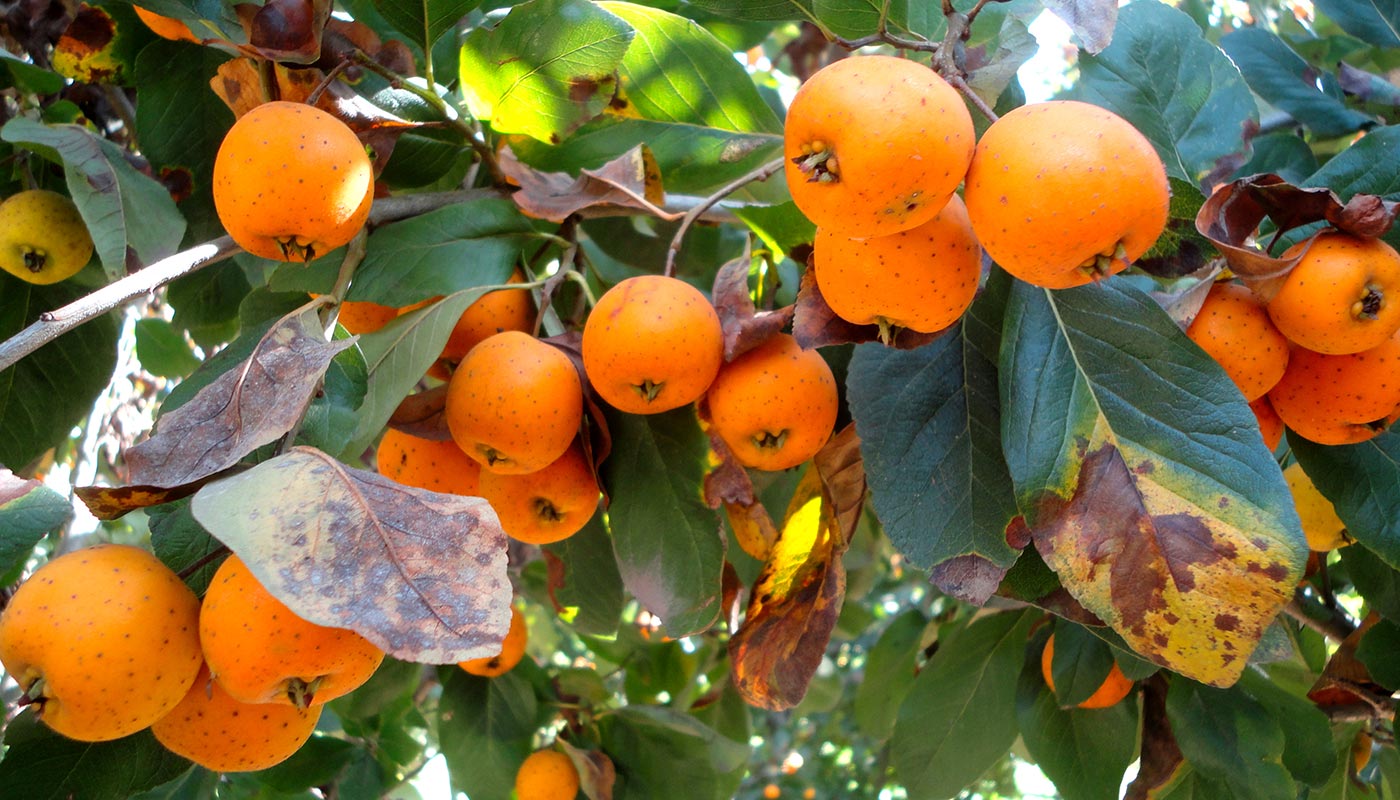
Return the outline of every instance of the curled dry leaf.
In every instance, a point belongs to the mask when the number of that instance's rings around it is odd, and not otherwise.
[[[1190,276],[1190,280],[1176,281],[1167,289],[1158,288],[1148,293],[1153,300],[1167,312],[1174,322],[1184,330],[1195,319],[1206,298],[1213,283],[1225,267],[1225,259],[1215,258]]]
[[[880,341],[878,325],[857,325],[836,315],[826,303],[816,282],[813,263],[809,258],[807,268],[802,275],[794,311],[792,334],[804,350],[842,344]],[[892,329],[888,345],[901,349],[913,349],[935,340],[953,327],[941,331],[927,334],[900,328]]]
[[[951,558],[933,566],[929,572],[929,581],[943,593],[979,607],[985,604],[996,592],[1009,569],[976,554],[966,554]]]
[[[1146,800],[1157,795],[1159,790],[1167,785],[1177,776],[1184,759],[1171,728],[1166,709],[1167,684],[1165,678],[1159,673],[1151,677],[1143,683],[1143,722],[1139,772],[1128,788],[1124,796],[1125,800]]]
[[[724,441],[711,431],[708,436],[717,464],[705,477],[703,485],[704,500],[711,509],[723,506],[740,547],[749,555],[759,561],[767,561],[772,546],[778,537],[778,530],[767,510],[758,500],[748,472],[737,461]]]
[[[775,310],[759,312],[752,301],[748,286],[748,275],[751,258],[747,250],[743,255],[723,265],[718,272],[713,285],[712,300],[722,325],[725,363],[729,362],[764,342],[787,327],[793,321],[794,305]]]
[[[664,219],[676,218],[663,209],[664,197],[659,169],[649,149],[639,144],[595,170],[583,169],[577,178],[565,173],[549,173],[536,170],[520,161],[508,146],[501,148],[498,159],[503,174],[520,185],[513,197],[522,212],[529,216],[558,222],[575,213],[598,206],[627,209],[640,209]]]
[[[507,539],[492,508],[481,498],[442,494],[404,486],[371,472],[350,468],[313,448],[297,447],[239,475],[210,484],[196,493],[191,508],[198,522],[239,555],[266,589],[298,614],[317,624],[353,629],[396,658],[422,663],[447,664],[496,654],[509,626],[512,590],[507,573]]]
[[[207,476],[199,480],[173,487],[164,487],[151,485],[95,486],[74,487],[74,493],[85,505],[93,516],[100,520],[114,520],[134,510],[160,505],[189,496],[210,481],[240,469],[236,465],[215,475]]]
[[[868,489],[859,438],[853,421],[832,437],[814,457],[814,464],[821,480],[825,496],[832,505],[838,526],[843,538],[840,545],[843,550],[849,543],[863,511]]]
[[[563,334],[540,340],[563,352],[574,365],[584,390],[584,404],[585,410],[581,440],[587,458],[593,466],[595,478],[599,478],[597,471],[603,462],[611,454],[612,440],[600,399],[588,379],[582,360],[582,334],[578,331],[570,331]],[[603,488],[605,505],[607,501],[606,488]],[[603,487],[603,483],[600,478],[598,486]]]
[[[445,411],[447,384],[409,395],[403,400],[391,415],[387,423],[389,427],[416,437],[436,441],[449,441],[452,437],[446,423]]]
[[[1373,610],[1352,633],[1348,635],[1329,660],[1315,683],[1308,693],[1308,698],[1322,708],[1363,704],[1376,708],[1388,706],[1391,692],[1374,681],[1365,665],[1357,656],[1357,651],[1364,636],[1382,618]]]
[[[334,356],[353,345],[353,340],[326,342],[317,311],[320,301],[314,301],[282,318],[267,331],[244,364],[221,375],[182,406],[161,417],[154,436],[125,452],[129,482],[138,486],[177,487],[198,481],[229,467],[260,446],[271,443],[291,430],[304,413]]]
[[[589,800],[612,800],[616,778],[616,769],[611,759],[603,751],[579,748],[560,738],[558,742],[573,763],[579,774],[581,790]]]

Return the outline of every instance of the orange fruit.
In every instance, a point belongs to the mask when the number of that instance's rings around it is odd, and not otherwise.
[[[1353,774],[1361,772],[1370,763],[1373,749],[1373,738],[1371,734],[1363,730],[1357,734],[1350,747],[1350,757]]]
[[[680,279],[648,274],[623,280],[601,295],[585,324],[582,340],[583,361],[590,384],[605,401],[621,411],[637,414],[657,414],[692,403],[705,393],[723,361],[723,334],[717,312],[703,293]]]
[[[365,301],[343,301],[336,319],[350,334],[364,334],[376,332],[398,315],[398,308]]]
[[[133,6],[136,15],[151,31],[163,38],[171,40],[182,40],[196,43],[200,41],[183,21],[160,15],[139,6]]]
[[[399,483],[441,493],[471,496],[477,496],[481,467],[461,450],[453,440],[437,441],[420,438],[389,428],[382,438],[376,452],[376,462],[379,473]]]
[[[885,235],[918,226],[938,213],[964,178],[975,144],[972,120],[960,95],[932,69],[913,61],[888,56],[875,55],[846,58],[817,71],[799,89],[789,107],[784,130],[785,173],[789,190],[799,209],[819,227],[851,237]]]
[[[246,703],[286,703],[302,708],[321,704],[352,691],[368,680],[383,659],[383,652],[355,631],[318,625],[300,617],[265,589],[237,556],[229,556],[217,570],[206,593],[199,617],[199,632],[205,658],[212,675],[233,698]]]
[[[915,228],[884,236],[854,239],[819,228],[814,245],[815,278],[822,295],[834,313],[855,324],[878,324],[884,333],[892,326],[927,333],[940,331],[958,320],[974,300],[981,273],[981,250],[974,235],[962,200],[955,194],[935,217]]]
[[[1315,236],[1302,259],[1287,275],[1281,287],[1268,304],[1268,311],[1274,322],[1288,339],[1312,351],[1330,354],[1350,354],[1376,347],[1400,329],[1400,254],[1382,240],[1361,238],[1330,230]],[[1309,243],[1303,242],[1286,251],[1284,257],[1296,256]]]
[[[1284,430],[1283,422],[1274,409],[1267,395],[1250,403],[1250,407],[1257,419],[1263,440],[1270,451],[1276,450],[1281,442]]]
[[[582,420],[582,385],[572,362],[561,351],[522,332],[508,331],[493,335],[472,349],[453,375],[448,388],[445,413],[448,426],[459,447],[488,471],[504,474],[521,474],[541,470],[564,454],[577,433]]]
[[[480,479],[480,496],[486,499],[495,511],[505,532],[514,539],[531,544],[547,544],[565,539],[577,532],[592,518],[598,506],[599,488],[591,468],[580,447],[575,443],[569,447],[561,457],[543,469],[533,473],[503,475],[483,470]]]
[[[1082,709],[1099,709],[1111,707],[1125,698],[1130,692],[1134,683],[1126,677],[1115,661],[1101,686],[1088,698],[1076,706]],[[1043,677],[1050,691],[1054,693],[1054,685],[1051,675],[1054,633],[1047,640],[1041,656],[1041,669]]]
[[[1318,491],[1312,480],[1303,470],[1299,463],[1295,462],[1282,471],[1289,488],[1310,550],[1317,552],[1327,552],[1350,544],[1354,541],[1347,532],[1345,525],[1336,513],[1334,505]]]
[[[515,800],[573,800],[579,791],[580,781],[577,769],[568,755],[555,750],[539,750],[527,757],[518,770],[515,782]]]
[[[94,245],[76,204],[67,196],[49,190],[34,189],[16,193],[0,204],[0,269],[31,284],[46,285],[66,280],[81,271],[92,257]]]
[[[767,800],[778,800],[781,796],[781,788],[776,784],[766,784],[763,790],[763,797]]]
[[[781,470],[800,464],[815,455],[831,436],[837,414],[838,398],[836,382],[828,365],[815,350],[803,350],[791,335],[779,334],[722,367],[705,398],[710,423],[741,464],[763,470]]]
[[[182,701],[168,714],[153,724],[151,729],[157,740],[170,751],[215,772],[241,772],[265,769],[286,760],[310,738],[320,717],[320,711],[276,703],[254,704],[240,702],[227,694],[204,667]]]
[[[511,619],[508,631],[502,642],[501,649],[496,655],[459,662],[458,666],[470,674],[485,677],[496,677],[510,671],[522,660],[528,640],[528,629],[522,613],[512,605],[511,612]]]
[[[1271,321],[1263,303],[1245,286],[1230,282],[1217,282],[1212,286],[1202,307],[1186,331],[1187,336],[1219,363],[1249,402],[1265,395],[1281,378],[1286,368],[1289,354],[1289,342]]]
[[[1372,439],[1393,422],[1400,402],[1400,335],[1395,335],[1376,348],[1354,354],[1332,355],[1318,353],[1299,347],[1293,348],[1284,377],[1267,395],[1274,410],[1288,427],[1303,437],[1320,444],[1350,444]]]
[[[199,600],[177,576],[150,552],[131,546],[104,544],[67,553],[44,564],[13,594],[0,617],[0,663],[31,700],[38,718],[63,736],[84,741],[104,741],[120,738],[144,729],[176,707],[195,680],[201,663],[198,629]]]
[[[245,250],[260,257],[285,261],[309,261],[349,242],[366,223],[373,197],[373,171],[364,145],[342,121],[318,108],[298,103],[278,101],[259,105],[238,119],[223,139],[215,159],[213,192],[217,214],[229,235]]]
[[[530,292],[522,290],[497,290],[483,296],[468,307],[453,328],[438,360],[430,368],[427,374],[445,381],[450,379],[451,373],[473,347],[490,336],[505,331],[531,332],[534,328],[535,308]],[[406,313],[426,306],[442,298],[437,297],[400,309],[398,313]],[[524,283],[525,279],[521,270],[515,269],[507,283]]]
[[[1004,115],[983,134],[967,174],[964,197],[977,238],[996,263],[1021,280],[1047,288],[1070,288],[1122,270],[1149,249],[1163,231],[1168,218],[1170,191],[1163,163],[1150,142],[1128,122],[1108,110],[1077,101],[1054,101],[1023,106]]]

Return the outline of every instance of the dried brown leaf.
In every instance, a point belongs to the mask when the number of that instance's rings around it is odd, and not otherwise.
[[[602,407],[602,402],[588,379],[582,357],[582,334],[576,330],[540,340],[563,352],[575,367],[584,390],[584,411],[583,434],[580,439],[586,457],[593,466],[595,475],[603,462],[610,455],[612,443],[610,431]],[[604,502],[609,498],[604,487]],[[599,486],[603,488],[603,482],[599,479]]]
[[[445,420],[445,412],[447,384],[406,396],[389,418],[387,425],[391,428],[416,437],[436,441],[449,441],[452,437]]]
[[[1117,0],[1045,0],[1045,8],[1065,22],[1087,52],[1097,54],[1106,48],[1111,41],[1117,20],[1118,4]]]
[[[312,448],[297,447],[238,475],[211,483],[196,494],[191,507],[198,522],[236,553],[270,592],[299,615],[317,624],[354,629],[396,658],[423,663],[447,664],[495,654],[509,626],[512,589],[507,573],[507,539],[492,508],[480,498],[437,493],[401,485],[375,473],[353,469]]]
[[[749,555],[759,561],[767,561],[772,546],[778,537],[778,530],[767,510],[758,500],[749,473],[738,463],[729,447],[711,430],[708,435],[712,450],[718,463],[706,476],[703,483],[704,500],[710,508],[724,507],[730,525],[741,548]]]
[[[44,486],[42,481],[35,479],[25,479],[15,475],[11,470],[0,467],[0,506],[3,506]]]
[[[1165,678],[1158,672],[1143,683],[1143,722],[1139,772],[1127,789],[1123,800],[1147,800],[1156,796],[1158,791],[1170,783],[1184,764],[1184,758],[1176,742],[1166,710],[1166,699],[1168,688]]]
[[[929,572],[929,581],[945,594],[976,606],[982,606],[994,595],[1009,569],[975,554],[967,554],[951,558],[933,566]]]
[[[74,487],[74,493],[97,519],[104,520],[116,519],[134,510],[160,505],[189,496],[211,480],[220,476],[208,476],[200,480],[174,487],[165,487],[146,485],[127,485],[115,487],[101,486]]]
[[[1356,655],[1359,646],[1366,633],[1382,618],[1373,610],[1353,632],[1346,637],[1327,663],[1318,679],[1308,693],[1308,698],[1322,708],[1363,704],[1378,708],[1378,703],[1388,705],[1391,692],[1373,681],[1366,666]]]
[[[571,760],[579,773],[580,789],[589,800],[612,800],[616,778],[616,768],[608,755],[599,750],[583,749],[574,746],[566,740],[557,740]]]
[[[792,333],[802,348],[809,349],[851,343],[880,341],[878,325],[859,325],[848,321],[835,314],[826,303],[816,282],[814,267],[809,258],[808,266],[802,275],[792,321]],[[948,329],[933,333],[923,333],[901,328],[892,329],[889,345],[898,349],[913,349],[933,341],[945,334]]]
[[[640,209],[664,219],[674,219],[660,206],[664,201],[659,172],[654,158],[644,145],[638,145],[594,170],[583,169],[577,178],[565,173],[545,173],[530,167],[517,159],[509,146],[501,148],[498,161],[504,174],[519,184],[520,188],[512,197],[523,212],[529,216],[558,222],[573,214],[592,207],[603,206],[627,209]]]
[[[849,544],[862,514],[868,491],[859,438],[853,421],[830,439],[814,457],[814,464],[821,480],[825,498],[831,505],[842,538],[838,544],[838,549],[843,552]]]
[[[772,311],[758,311],[751,298],[748,286],[748,275],[751,258],[747,253],[723,265],[717,274],[713,285],[712,298],[722,326],[724,346],[724,359],[726,363],[760,345],[792,323],[795,306],[789,306]]]

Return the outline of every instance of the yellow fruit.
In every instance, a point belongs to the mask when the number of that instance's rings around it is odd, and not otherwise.
[[[320,717],[320,709],[304,709],[282,704],[248,704],[234,699],[211,677],[206,666],[178,707],[152,725],[152,733],[167,749],[210,770],[218,772],[239,772],[265,769],[286,760],[310,738]]]
[[[92,257],[93,242],[75,204],[67,197],[52,191],[35,189],[16,194],[0,204],[0,268],[31,284],[51,284],[67,279],[81,270]]]
[[[1348,535],[1344,524],[1337,515],[1333,505],[1318,491],[1310,478],[1303,470],[1300,464],[1295,462],[1285,469],[1283,474],[1290,489],[1310,550],[1324,552],[1353,543],[1352,538]]]
[[[541,750],[533,753],[523,762],[517,773],[515,784],[516,800],[574,800],[579,790],[580,782],[578,772],[569,756],[556,750]]]
[[[49,561],[17,590],[0,617],[0,663],[28,695],[39,718],[60,734],[83,741],[104,741],[123,737],[148,727],[176,706],[196,679],[202,661],[198,633],[199,600],[180,579],[151,553],[135,547],[106,544],[75,551]]]

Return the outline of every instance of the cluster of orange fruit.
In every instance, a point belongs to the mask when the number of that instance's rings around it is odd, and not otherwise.
[[[1285,259],[1302,256],[1267,302],[1241,283],[1226,280],[1214,284],[1186,333],[1220,364],[1256,411],[1267,445],[1276,449],[1285,426],[1309,440],[1328,445],[1362,442],[1379,434],[1400,415],[1400,285],[1400,254],[1384,242],[1328,229],[1284,252]]]
[[[1018,279],[1049,289],[1071,288],[1122,270],[1148,250],[1166,227],[1170,194],[1165,169],[1153,146],[1129,123],[1105,109],[1071,100],[1026,105],[999,118],[976,141],[972,120],[958,92],[930,68],[913,61],[887,56],[865,56],[840,60],[818,71],[800,88],[790,105],[785,130],[786,175],[795,203],[818,226],[812,265],[821,295],[836,315],[857,324],[879,324],[884,339],[892,327],[932,334],[956,322],[973,302],[981,275],[981,250]]]

